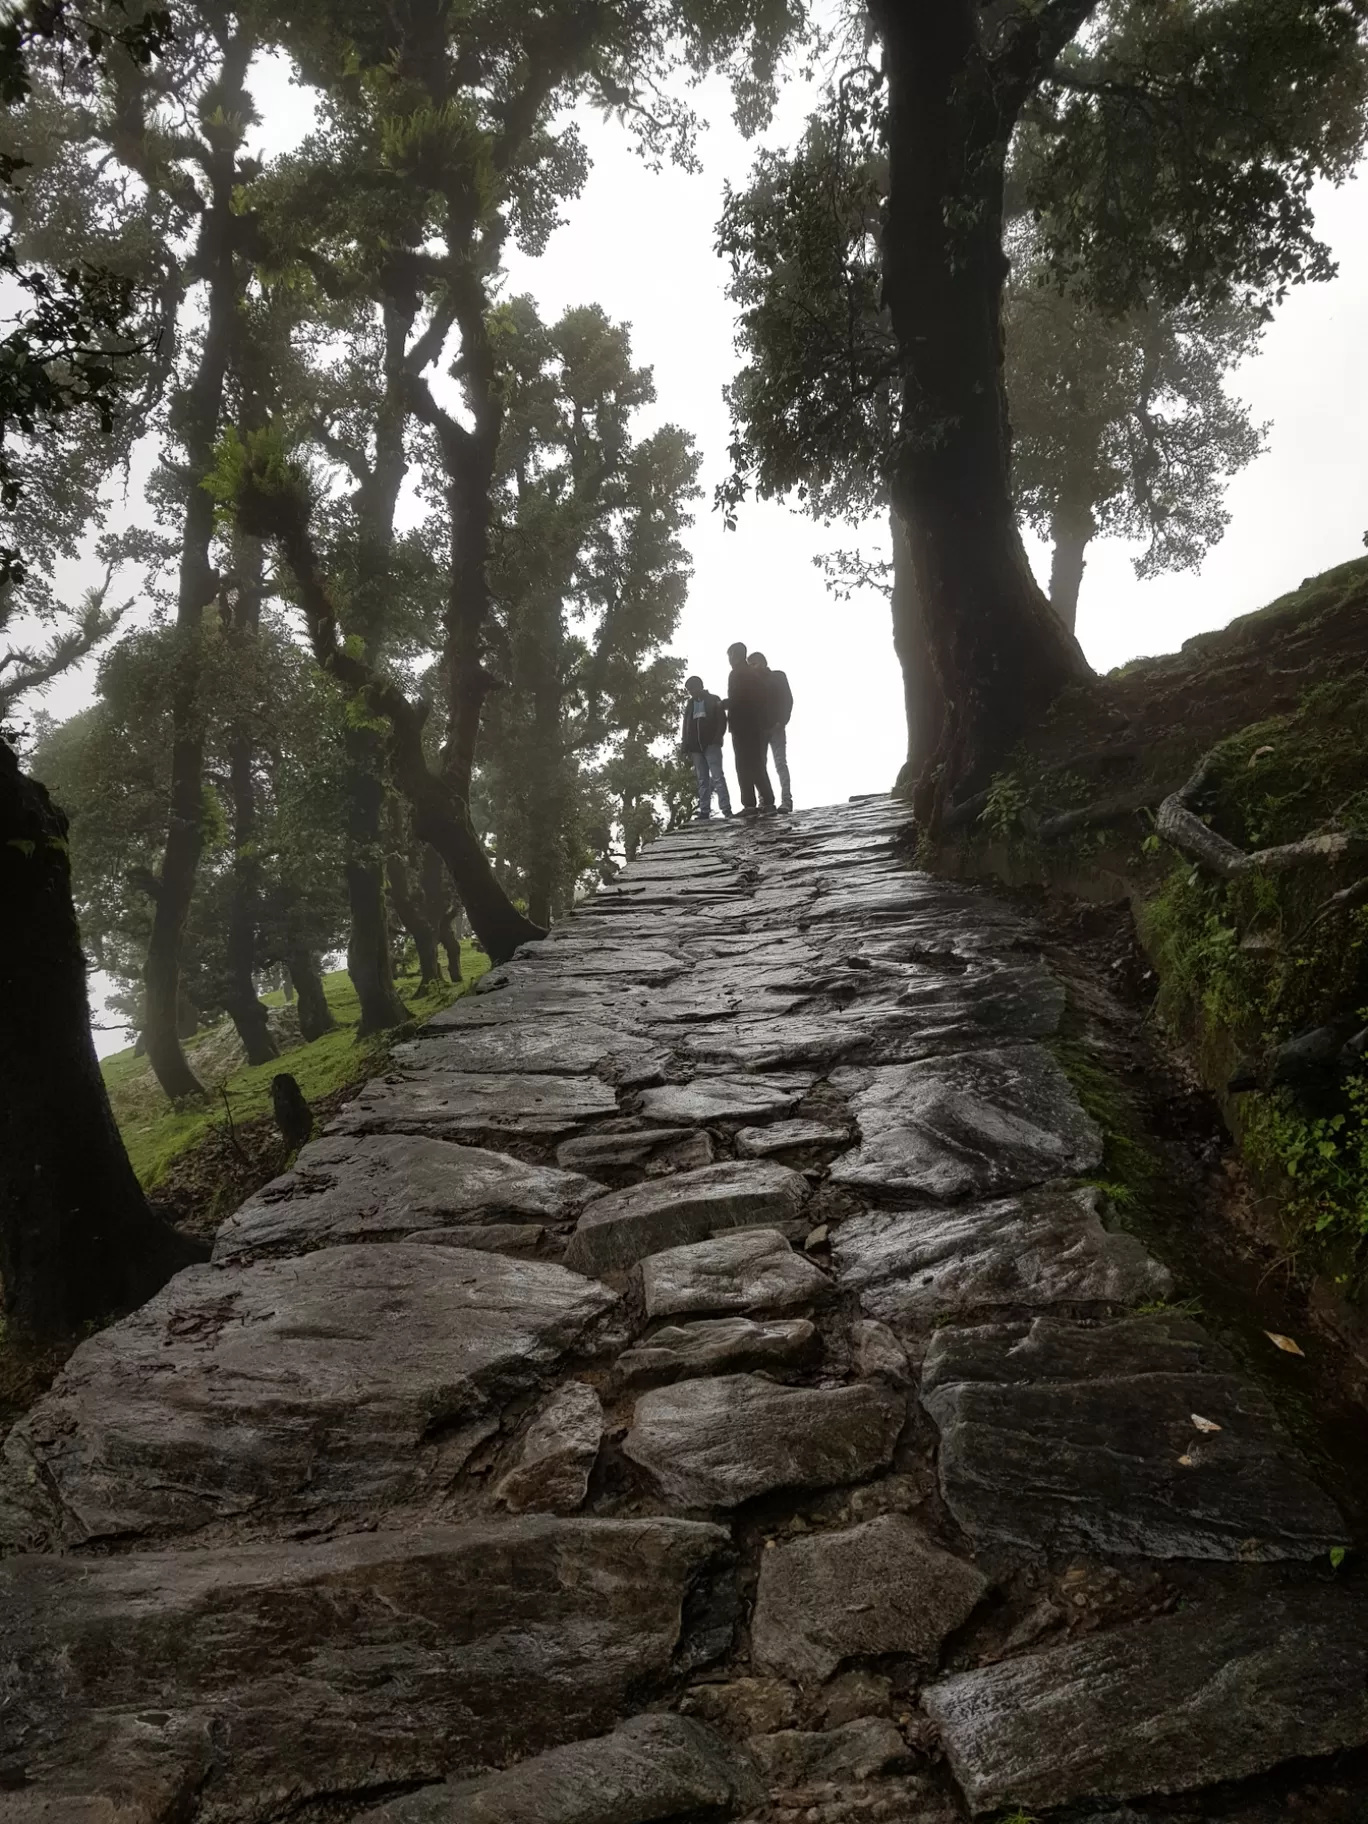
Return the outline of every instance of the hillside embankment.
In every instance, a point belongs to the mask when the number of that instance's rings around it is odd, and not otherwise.
[[[1140,660],[1066,694],[1047,723],[982,794],[960,806],[930,864],[955,877],[995,881],[1018,892],[1062,933],[1081,919],[1095,958],[1174,1054],[1175,1067],[1211,1097],[1238,1148],[1227,1172],[1226,1205],[1270,1270],[1299,1285],[1317,1321],[1332,1325],[1368,1360],[1368,886],[1368,565],[1365,558],[1309,580],[1298,590],[1169,656]],[[1183,809],[1253,860],[1226,876],[1190,847],[1175,849],[1160,828],[1164,803],[1202,768]],[[1309,838],[1326,838],[1309,853],[1287,854]]]
[[[1206,1206],[1213,1121],[1166,1093],[1142,1023],[1078,933],[1038,923],[999,897],[910,868],[905,809],[882,798],[781,819],[690,828],[655,844],[562,926],[407,1040],[296,1161],[221,1224],[213,1258],[80,1347],[0,1454],[0,1815],[7,1824],[652,1824],[965,1824],[965,1820],[1360,1824],[1368,1770],[1368,1594],[1359,1562],[1365,1516],[1363,1413],[1345,1398],[1331,1347],[1300,1337],[1280,1284],[1236,1283]]]

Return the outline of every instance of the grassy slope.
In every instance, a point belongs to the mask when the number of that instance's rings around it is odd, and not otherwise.
[[[1035,884],[1098,901],[1127,897],[1159,980],[1158,1014],[1220,1100],[1259,1184],[1276,1201],[1288,1254],[1368,1303],[1368,1065],[1342,1072],[1335,1081],[1235,1095],[1225,1093],[1232,1069],[1294,1034],[1353,1011],[1368,1023],[1368,907],[1314,923],[1326,896],[1368,872],[1362,861],[1221,883],[1174,856],[1152,832],[1152,810],[1142,809],[1055,839],[1037,835],[1039,822],[1060,812],[1128,795],[1152,805],[1183,782],[1204,753],[1216,758],[1204,809],[1213,828],[1249,851],[1333,829],[1368,830],[1368,561],[1361,558],[1305,582],[1299,589],[1168,656],[1139,660],[1068,694],[997,782],[982,815],[935,859],[953,871]]]
[[[275,1061],[254,1068],[241,1065],[226,1072],[215,1060],[226,1051],[224,1026],[197,1035],[186,1044],[190,1061],[212,1093],[204,1106],[178,1110],[168,1104],[145,1059],[128,1050],[106,1058],[102,1066],[111,1101],[130,1159],[145,1189],[154,1189],[183,1155],[226,1126],[224,1092],[238,1127],[270,1113],[270,1084],[275,1073],[286,1070],[295,1077],[311,1105],[377,1073],[395,1034],[383,1034],[359,1043],[354,1034],[360,1011],[348,975],[340,972],[324,976],[325,991],[338,1028],[313,1042],[296,1044]],[[420,1023],[458,997],[448,983],[420,994],[415,977],[398,981],[400,996]],[[463,944],[463,980],[467,988],[489,965],[482,952]],[[281,1005],[283,998],[279,993],[264,996],[268,1005]]]

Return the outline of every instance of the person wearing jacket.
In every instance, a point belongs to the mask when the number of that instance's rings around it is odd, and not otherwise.
[[[731,817],[732,811],[723,765],[722,742],[727,726],[727,711],[721,699],[705,690],[702,679],[692,675],[686,682],[687,698],[683,713],[680,742],[681,752],[693,760],[697,783],[699,820],[709,820],[714,790],[722,816]]]
[[[769,668],[764,653],[751,652],[747,661],[750,667],[764,675],[768,686],[771,718],[767,732],[767,748],[773,755],[776,773],[780,789],[780,811],[791,812],[793,808],[790,776],[786,756],[786,731],[793,709],[792,693],[785,672]]]
[[[770,693],[766,677],[748,665],[746,645],[739,642],[728,648],[728,657],[731,667],[728,681],[727,714],[732,736],[733,752],[744,813],[755,814],[758,794],[760,812],[773,814],[775,802],[766,767],[766,747],[771,718]]]

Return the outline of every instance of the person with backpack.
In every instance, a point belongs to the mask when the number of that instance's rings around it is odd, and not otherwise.
[[[766,732],[766,745],[773,757],[780,788],[780,812],[791,812],[793,808],[790,776],[786,756],[786,732],[793,708],[793,697],[785,672],[769,668],[764,653],[751,652],[747,664],[765,677],[768,694],[769,720]]]
[[[723,767],[722,743],[727,727],[727,711],[721,699],[705,690],[702,679],[695,675],[686,680],[687,699],[684,707],[680,741],[681,752],[693,760],[697,784],[699,820],[709,820],[714,791],[722,817],[731,818],[732,810]]]

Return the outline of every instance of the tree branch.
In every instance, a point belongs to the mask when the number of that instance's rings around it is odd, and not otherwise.
[[[1156,820],[1157,833],[1172,846],[1221,879],[1229,880],[1248,875],[1288,872],[1306,866],[1335,862],[1368,853],[1368,834],[1357,832],[1332,832],[1249,853],[1207,827],[1191,808],[1192,801],[1199,797],[1214,767],[1214,754],[1206,755],[1185,785],[1162,801]]]

